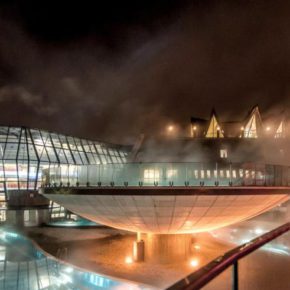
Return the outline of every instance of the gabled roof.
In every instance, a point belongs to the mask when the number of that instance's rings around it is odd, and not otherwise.
[[[258,106],[256,104],[256,107],[255,105],[246,119],[244,126],[244,132],[243,137],[248,138],[256,138],[262,135],[263,134],[262,127],[262,121]]]
[[[224,122],[220,122],[217,114],[213,108],[209,120],[207,120],[200,118],[191,117],[191,127],[192,137],[204,138],[221,138],[225,137],[230,138],[248,138],[269,137],[282,138],[287,137],[290,132],[288,129],[289,126],[290,129],[290,119],[288,114],[284,111],[280,113],[280,117],[278,119],[276,115],[269,115],[262,119],[260,113],[259,108],[257,105],[252,108],[243,121]]]
[[[222,128],[218,120],[217,115],[214,109],[213,109],[211,114],[211,118],[210,118],[208,126],[206,132],[205,137],[208,138],[223,138],[224,136]]]

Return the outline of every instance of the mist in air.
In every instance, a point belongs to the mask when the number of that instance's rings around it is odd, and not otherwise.
[[[24,5],[21,1],[3,2],[0,6],[0,120],[2,125],[25,125],[86,138],[129,144],[133,144],[141,133],[148,135],[160,134],[169,123],[177,124],[186,129],[191,116],[207,118],[214,105],[222,121],[242,119],[253,105],[259,104],[263,117],[277,115],[289,105],[290,45],[290,4],[285,1],[266,2],[262,1],[195,1],[141,1],[135,2],[127,0],[120,3],[116,1],[100,2],[96,8],[91,5],[69,4],[66,0],[60,5],[45,0],[41,5],[35,1],[30,1]]]

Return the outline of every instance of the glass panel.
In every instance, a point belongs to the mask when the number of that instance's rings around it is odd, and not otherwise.
[[[44,146],[42,145],[37,145],[35,146],[39,157],[41,161],[49,161],[49,159],[46,151]]]
[[[28,173],[28,167],[27,163],[22,162],[24,163],[19,163],[18,165],[18,169],[19,183],[20,189],[27,189]]]
[[[37,158],[37,156],[35,152],[34,146],[31,144],[28,145],[29,155],[29,159],[35,161],[39,160]]]
[[[72,151],[72,153],[74,157],[76,164],[83,164],[82,161],[82,160],[78,151]]]
[[[200,289],[204,290],[219,290],[232,289],[232,280],[231,282],[232,274],[232,269],[231,267],[229,268],[223,272],[209,283],[204,287]]]
[[[9,130],[8,140],[6,141],[10,142],[14,142],[18,143],[20,135],[21,130],[20,128],[16,128],[10,127]]]
[[[53,144],[53,146],[56,148],[61,148],[61,144],[59,138],[57,134],[52,133],[50,134]]]
[[[243,186],[241,185],[251,186],[259,184],[261,173],[247,169],[243,170],[239,168],[240,164],[232,164],[230,167],[217,164],[203,163],[146,163],[124,164],[122,166],[118,166],[119,162],[118,157],[112,157],[114,164],[108,163],[108,157],[104,155],[100,155],[103,166],[98,167],[93,165],[91,166],[84,165],[80,166],[80,170],[85,171],[87,167],[91,170],[99,168],[102,173],[102,178],[113,181],[113,177],[120,182],[120,181],[132,183],[137,184],[144,182],[144,185],[155,184],[153,185],[172,186],[229,186]],[[274,166],[272,184],[278,185],[287,184],[290,177],[288,175],[288,167],[283,168],[280,166]],[[87,153],[88,156],[92,162],[94,161],[92,153]],[[263,173],[263,183],[265,178]],[[281,174],[285,171],[284,175]]]
[[[67,159],[68,163],[73,164],[74,164],[74,161],[71,154],[69,150],[64,150],[65,155]]]
[[[62,163],[67,164],[67,160],[65,155],[63,149],[59,148],[55,148],[56,152],[57,155],[60,163]]]
[[[91,153],[87,153],[87,156],[89,160],[90,164],[96,164],[96,161],[93,154]]]
[[[5,163],[4,166],[4,170],[7,183],[7,189],[18,189],[18,179],[17,168],[15,163]]]
[[[7,143],[4,154],[4,159],[9,160],[15,160],[16,158],[18,146],[18,143]]]

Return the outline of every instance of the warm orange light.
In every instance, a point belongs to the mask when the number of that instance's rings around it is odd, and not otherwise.
[[[133,260],[131,256],[127,256],[125,259],[125,263],[128,264],[132,264],[133,262]]]
[[[264,194],[262,200],[260,195],[252,196],[247,202],[247,207],[244,206],[244,201],[237,199],[233,202],[228,202],[233,197],[227,196],[222,196],[218,195],[207,196],[206,203],[204,210],[196,215],[191,216],[191,213],[195,210],[193,205],[188,204],[187,208],[173,202],[168,205],[168,211],[180,210],[189,217],[181,224],[177,221],[168,219],[163,227],[159,227],[152,229],[152,225],[143,223],[136,225],[130,220],[135,218],[135,212],[131,214],[130,208],[131,200],[130,196],[123,195],[120,197],[122,202],[122,211],[126,210],[127,214],[130,219],[126,218],[122,215],[117,215],[118,219],[112,218],[112,212],[105,207],[102,210],[97,207],[93,214],[87,215],[90,220],[113,227],[131,231],[134,225],[135,231],[156,234],[192,234],[202,232],[214,232],[216,238],[218,233],[217,229],[234,224],[247,219],[258,214],[263,211],[268,210],[289,199],[289,195],[285,194]],[[62,199],[56,195],[54,198],[58,203],[70,208],[73,212],[81,214],[83,209],[89,211],[93,202],[81,198],[82,204],[69,204],[69,199]],[[148,169],[147,173],[144,172],[148,179],[159,180],[161,177],[161,173],[157,169]],[[215,218],[220,218],[221,208],[226,214],[216,221],[213,218],[209,223],[206,213],[213,208],[217,210]],[[125,252],[122,257],[122,261],[125,266],[125,257],[130,255],[133,259],[135,265],[133,253],[129,252]],[[179,201],[185,204],[188,203],[188,197],[184,196],[178,196]],[[121,208],[119,202],[114,200],[113,204],[117,209]],[[200,243],[195,239],[191,248],[197,253],[200,253],[193,248],[193,246]],[[157,214],[158,209],[152,205],[149,209]],[[106,201],[105,196],[99,195],[97,200]],[[201,175],[206,176],[205,170],[199,172]],[[250,171],[248,172],[243,171],[244,175],[251,175]],[[224,176],[228,173],[224,170],[220,173]],[[204,196],[197,197],[203,202]],[[175,176],[174,169],[172,169],[172,176]],[[138,218],[143,218],[139,212]],[[147,197],[144,195],[144,203]],[[156,199],[158,201],[159,197],[157,195]],[[237,197],[240,195],[232,195]],[[189,261],[186,262],[189,266]]]
[[[244,131],[244,127],[242,125],[241,130]]]
[[[201,246],[200,248],[200,245],[196,245],[198,244],[194,245],[194,247],[196,250],[200,250]]]
[[[272,128],[268,126],[267,128],[266,126],[266,131],[270,131],[271,129]]]
[[[172,125],[169,125],[167,129],[169,132],[172,132],[174,128]]]
[[[199,263],[198,259],[192,259],[190,262],[190,266],[195,267],[196,267],[200,264]]]
[[[194,125],[193,130],[196,131],[197,129],[196,125],[195,127]]]

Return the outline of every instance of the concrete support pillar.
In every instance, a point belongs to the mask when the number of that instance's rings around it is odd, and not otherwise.
[[[47,209],[40,209],[42,210],[38,210],[38,225],[45,224],[43,223],[48,223],[49,221],[49,210]]]
[[[133,258],[135,262],[144,262],[145,257],[144,256],[145,252],[144,241],[142,240],[138,240],[134,242],[133,249]]]
[[[193,239],[192,235],[188,234],[147,234],[137,233],[137,241],[144,241],[145,262],[160,263],[164,264],[169,263],[173,263],[183,261],[185,261],[190,258],[191,252],[191,247]]]
[[[16,226],[22,228],[20,227],[24,227],[24,210],[19,210],[15,211],[15,224]]]

